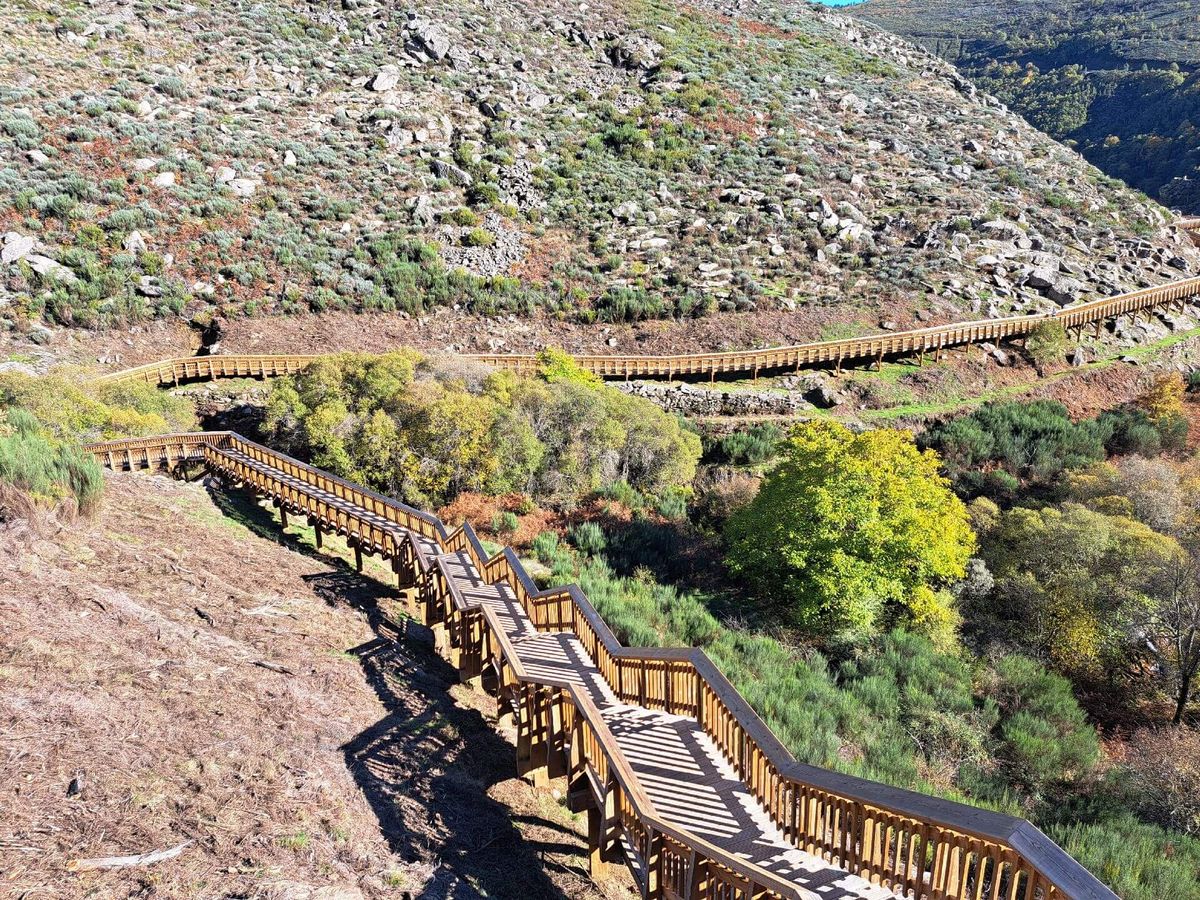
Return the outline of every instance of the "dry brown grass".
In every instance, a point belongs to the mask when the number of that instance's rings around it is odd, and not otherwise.
[[[489,725],[490,700],[462,688],[394,605],[393,592],[352,572],[341,561],[261,537],[273,528],[266,512],[249,503],[226,506],[243,521],[224,515],[203,487],[142,476],[113,476],[99,518],[43,532],[9,527],[0,535],[0,897],[218,897],[333,898],[425,896],[603,897],[583,873],[579,823],[546,795],[513,778],[513,748]],[[72,860],[164,849],[192,841],[177,858],[143,868],[71,873]],[[294,671],[293,677],[254,665],[263,660]],[[68,798],[68,785],[78,776],[83,792]]]

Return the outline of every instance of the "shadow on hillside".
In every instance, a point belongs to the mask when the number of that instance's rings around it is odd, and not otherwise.
[[[579,870],[561,865],[547,856],[581,858],[586,849],[579,835],[542,816],[519,814],[488,794],[497,784],[501,793],[526,790],[519,784],[503,785],[515,776],[515,747],[495,730],[480,711],[457,705],[449,689],[459,682],[457,671],[434,652],[431,631],[413,620],[388,616],[388,602],[397,598],[395,588],[357,572],[347,561],[322,553],[295,534],[282,532],[274,511],[257,503],[249,492],[227,490],[211,479],[207,490],[220,511],[256,534],[327,565],[329,570],[303,577],[312,591],[332,606],[344,604],[363,612],[375,637],[347,651],[358,658],[367,680],[387,710],[386,716],[341,747],[347,766],[373,810],[392,851],[407,861],[429,863],[435,874],[415,897],[425,900],[466,900],[483,896],[505,900],[564,900],[567,896],[546,873],[569,870],[573,879],[584,877]],[[541,840],[524,837],[516,824],[550,837]]]
[[[513,745],[499,735],[479,711],[457,706],[448,689],[458,681],[457,671],[434,653],[428,630],[409,619],[394,621],[382,613],[377,602],[354,603],[366,613],[377,637],[348,651],[359,658],[367,679],[389,712],[387,716],[342,747],[348,767],[374,811],[393,851],[407,860],[436,860],[438,868],[420,898],[472,898],[483,896],[518,900],[567,896],[545,874],[557,866],[544,856],[578,856],[584,849],[578,836],[560,825],[538,816],[514,816],[511,809],[489,796],[489,789],[514,777],[515,753]],[[517,829],[516,822],[555,834],[554,840],[528,840]],[[318,591],[346,586],[329,580]],[[353,589],[344,597],[363,596]],[[353,573],[345,580],[362,580]]]

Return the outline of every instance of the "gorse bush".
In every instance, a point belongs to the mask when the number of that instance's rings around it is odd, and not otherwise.
[[[744,429],[740,429],[729,434],[704,440],[705,461],[733,465],[755,465],[764,463],[774,458],[785,433],[780,427],[771,423],[759,423]]]
[[[0,405],[0,485],[8,485],[30,496],[35,503],[55,505],[68,498],[73,499],[80,513],[90,514],[98,505],[103,489],[102,470],[98,463],[75,443],[59,441],[46,431],[32,413],[22,409]],[[4,500],[4,493],[0,491],[0,520],[12,514]]]
[[[572,527],[569,532],[570,539],[579,551],[589,556],[596,556],[603,552],[607,545],[606,537],[601,527],[596,522],[583,522]]]

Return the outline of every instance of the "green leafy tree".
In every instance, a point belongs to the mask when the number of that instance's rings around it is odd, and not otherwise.
[[[836,423],[809,423],[796,428],[782,446],[782,462],[768,474],[756,498],[731,518],[726,528],[728,567],[799,625],[813,629],[875,633],[891,620],[912,623],[914,603],[924,608],[934,590],[962,577],[976,543],[965,508],[940,474],[937,454],[918,450],[909,432],[879,430],[856,434]]]
[[[1128,633],[1137,611],[1144,606],[1153,576],[1180,558],[1182,551],[1175,540],[1123,515],[1110,515],[1071,502],[1041,509],[1015,508],[976,521],[990,520],[990,527],[981,532],[982,555],[995,578],[994,593],[966,612],[980,640],[1015,644],[1067,672],[1082,674],[1125,663],[1128,657]]]

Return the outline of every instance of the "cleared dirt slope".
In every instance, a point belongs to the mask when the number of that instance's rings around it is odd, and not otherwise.
[[[580,825],[554,798],[513,779],[513,749],[491,726],[487,700],[460,686],[381,583],[354,574],[336,554],[317,556],[302,528],[279,544],[269,512],[237,497],[156,477],[110,476],[101,516],[69,526],[7,526],[0,539],[0,897],[236,897],[343,900],[361,897],[605,897],[584,875]],[[175,859],[137,868],[79,871],[75,861],[172,848],[186,843]]]

